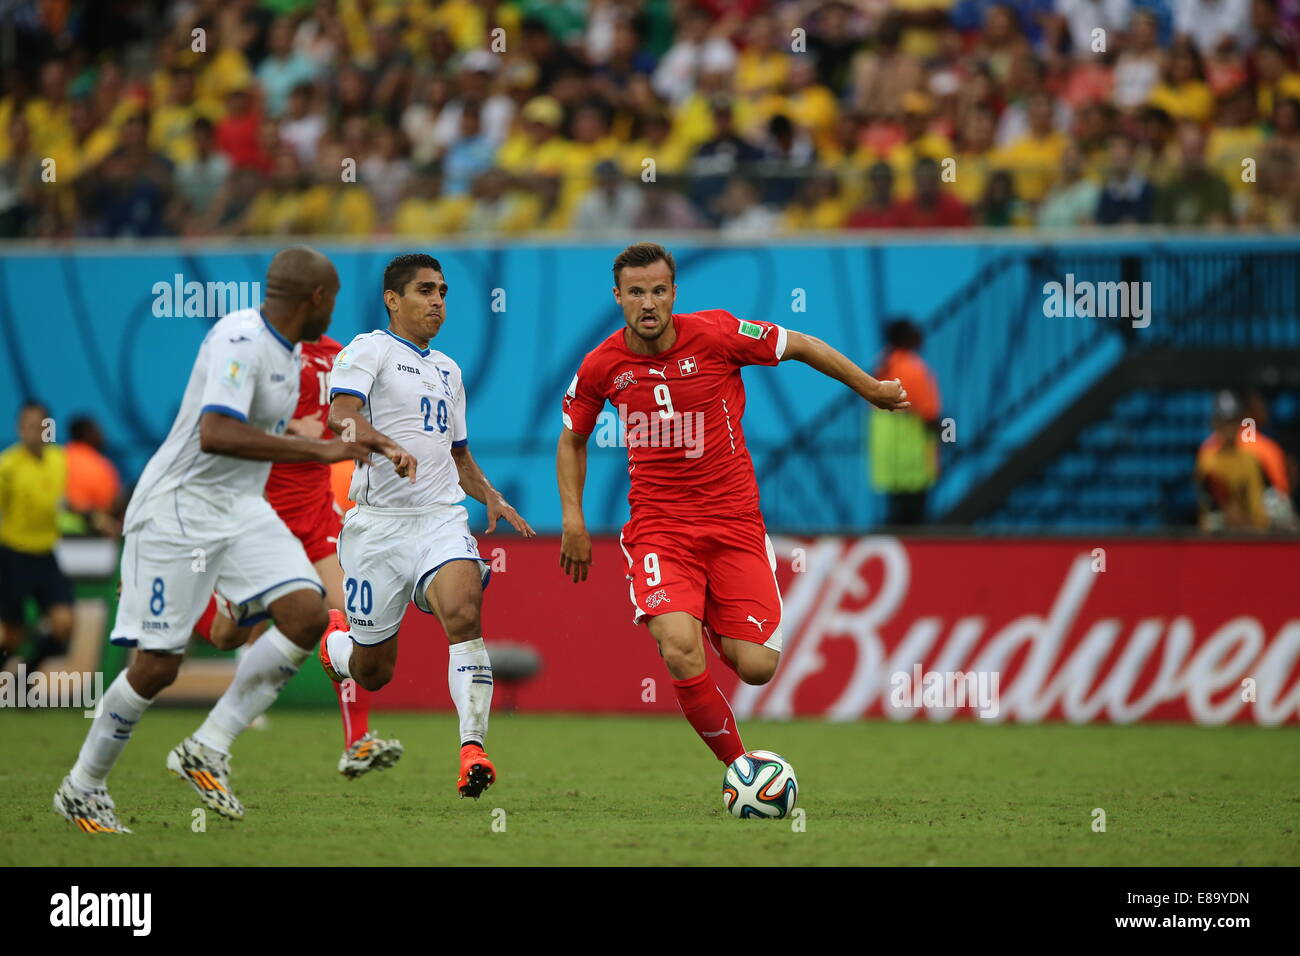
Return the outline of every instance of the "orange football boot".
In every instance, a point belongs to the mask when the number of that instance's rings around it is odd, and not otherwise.
[[[327,638],[336,631],[349,631],[349,624],[343,612],[337,609],[330,609],[328,613],[329,617],[329,624],[319,642],[318,649],[318,658],[326,674],[336,683],[342,683],[345,678],[335,670],[330,660],[327,647]]]
[[[477,798],[495,782],[495,769],[490,759],[481,746],[471,743],[461,747],[461,767],[457,785],[459,796]]]

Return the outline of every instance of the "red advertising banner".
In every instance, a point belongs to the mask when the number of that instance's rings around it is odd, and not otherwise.
[[[879,716],[897,720],[972,718],[1007,721],[1255,723],[1268,726],[1300,722],[1300,545],[1294,542],[1100,539],[912,539],[826,536],[813,539],[774,538],[783,601],[783,658],[774,680],[760,687],[742,685],[727,667],[711,659],[711,671],[741,717],[821,716],[837,721]],[[615,539],[596,541],[591,578],[575,585],[560,571],[558,540],[483,539],[479,543],[498,565],[485,596],[484,628],[487,641],[529,645],[541,656],[541,673],[516,685],[498,679],[497,703],[527,711],[653,712],[677,710],[668,677],[647,630],[632,625],[625,562]],[[435,620],[412,609],[404,622],[396,680],[380,695],[385,708],[448,708],[445,638]],[[953,700],[921,692],[954,675],[978,675],[994,692],[992,706],[953,706]]]

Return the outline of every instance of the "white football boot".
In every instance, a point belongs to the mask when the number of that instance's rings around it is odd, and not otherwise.
[[[372,770],[382,770],[392,767],[403,755],[403,745],[397,739],[387,740],[376,737],[374,732],[370,731],[354,742],[339,759],[338,771],[350,779],[354,779]]]
[[[191,736],[183,741],[167,755],[166,768],[178,778],[190,783],[205,804],[222,816],[232,820],[241,820],[244,815],[244,807],[231,791],[229,756],[204,745]]]
[[[116,816],[114,803],[105,787],[88,793],[76,788],[69,777],[64,778],[53,799],[53,810],[85,832],[90,833],[131,833],[131,830],[121,825]]]

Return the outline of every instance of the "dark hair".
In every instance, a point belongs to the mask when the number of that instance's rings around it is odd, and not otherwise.
[[[412,281],[419,269],[430,268],[443,275],[443,268],[437,259],[427,254],[419,253],[410,253],[396,257],[386,266],[383,277],[383,291],[395,291],[399,296],[403,294],[406,286]]]
[[[28,399],[21,404],[19,410],[19,418],[28,411],[33,410],[40,412],[43,417],[49,418],[49,408],[42,402],[35,399]]]
[[[71,421],[69,428],[70,436],[73,441],[81,442],[98,446],[97,437],[102,437],[96,421],[88,416],[78,416]]]
[[[886,324],[885,331],[885,340],[890,347],[916,350],[920,348],[922,341],[922,335],[919,328],[907,317],[895,317]]]
[[[774,137],[781,138],[792,136],[794,132],[794,125],[787,115],[779,113],[772,116],[769,121],[768,126],[769,133]]]
[[[672,254],[660,244],[649,242],[641,242],[629,246],[614,260],[613,270],[616,286],[619,282],[622,270],[627,267],[646,267],[658,261],[667,263],[671,278],[675,281],[676,265]]]

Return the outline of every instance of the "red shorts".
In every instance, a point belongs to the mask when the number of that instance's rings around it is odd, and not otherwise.
[[[631,596],[635,608],[634,621],[672,611],[685,611],[699,620],[716,635],[756,642],[780,651],[782,603],[775,576],[775,556],[759,511],[739,516],[688,520],[657,515],[634,516],[624,527],[620,540],[628,566]]]
[[[337,553],[337,543],[343,517],[327,484],[319,495],[313,495],[307,503],[297,499],[291,502],[271,501],[272,506],[290,530],[301,542],[309,560],[314,564],[323,558]]]

